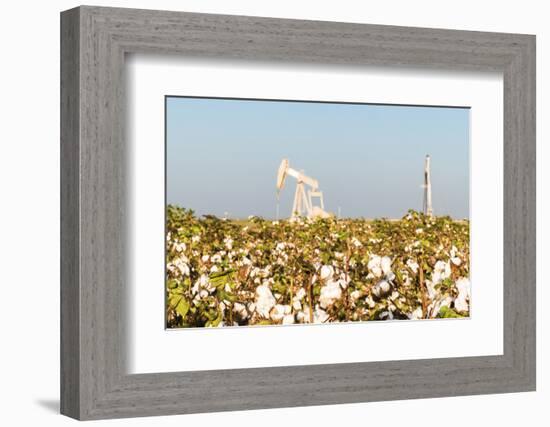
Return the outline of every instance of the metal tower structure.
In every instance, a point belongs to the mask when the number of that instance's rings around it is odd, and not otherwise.
[[[430,156],[426,155],[425,159],[424,178],[424,182],[423,187],[424,187],[423,210],[424,214],[431,217],[433,216],[432,201],[431,181],[430,162]]]

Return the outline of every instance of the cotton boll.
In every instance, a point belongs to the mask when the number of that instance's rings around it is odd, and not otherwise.
[[[237,302],[233,304],[233,310],[241,320],[245,320],[249,317],[248,312],[245,305]]]
[[[374,276],[375,277],[380,277],[382,274],[381,262],[381,258],[377,255],[371,255],[368,262],[367,266],[369,270]]]
[[[314,310],[314,323],[325,323],[329,318],[328,314],[323,310],[319,308],[316,308],[315,312]]]
[[[329,281],[326,285],[321,288],[320,299],[319,298],[321,308],[327,308],[334,304],[335,301],[341,298],[342,290],[338,282]]]
[[[269,318],[270,313],[271,309],[276,305],[276,301],[269,288],[267,285],[261,285],[256,288],[256,298],[255,302],[256,306],[256,311],[261,317],[265,318]]]
[[[334,274],[334,269],[333,267],[328,265],[325,265],[321,267],[320,276],[321,280],[326,281],[332,279],[332,278]]]
[[[300,323],[309,323],[310,321],[310,311],[309,307],[305,306],[303,310],[298,312],[296,315],[296,320]]]
[[[282,324],[285,325],[294,324],[295,322],[294,315],[290,314],[288,314],[283,317]]]
[[[275,321],[279,321],[283,319],[285,315],[286,311],[286,310],[285,306],[280,304],[276,304],[271,311],[270,315],[271,319]]]
[[[435,285],[438,283],[435,283],[429,280],[426,280],[425,283],[426,288],[428,292],[428,296],[430,300],[433,300],[437,295],[437,290],[435,289]]]
[[[411,259],[408,259],[406,265],[416,274],[418,271],[419,267],[418,263]]]
[[[350,296],[353,302],[357,301],[361,296],[361,291],[357,290],[355,290],[350,293]]]
[[[470,290],[470,282],[468,278],[461,278],[456,281],[455,285],[459,293],[457,297],[454,302],[454,306],[457,311],[461,312],[465,312],[469,310]]]
[[[391,260],[388,256],[385,256],[381,258],[381,263],[380,261],[382,272],[386,275],[388,275],[390,272],[391,274],[391,265],[392,261]]]
[[[300,301],[305,297],[306,293],[306,292],[304,288],[300,288],[294,297]]]
[[[413,312],[408,315],[409,319],[414,320],[422,319],[423,317],[423,311],[421,307],[417,307]]]
[[[174,244],[174,248],[176,251],[177,252],[182,252],[186,250],[186,244],[182,242],[183,243],[178,242]]]
[[[459,257],[455,257],[451,258],[451,261],[454,265],[459,266],[461,265],[462,261]]]
[[[439,260],[435,264],[434,269],[432,275],[432,281],[434,285],[438,284],[439,283],[443,280],[449,277],[450,277],[451,273],[450,263]]]
[[[391,311],[387,310],[389,311],[385,311],[381,313],[380,312],[379,318],[382,320],[393,320],[394,317],[392,311]]]
[[[377,305],[370,294],[365,300],[365,301],[369,308],[373,308]]]
[[[373,287],[371,291],[373,295],[377,298],[381,298],[385,296],[390,292],[391,286],[389,282],[385,280],[381,280]]]

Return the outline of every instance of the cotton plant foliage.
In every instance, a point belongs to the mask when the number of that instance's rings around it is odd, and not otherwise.
[[[166,318],[168,328],[320,323],[380,320],[395,320],[468,317],[470,305],[469,254],[469,221],[457,221],[447,217],[429,217],[411,210],[400,220],[337,219],[332,217],[321,219],[298,218],[291,220],[272,221],[253,216],[245,221],[227,220],[208,215],[198,218],[192,210],[169,205],[167,209],[166,258]]]

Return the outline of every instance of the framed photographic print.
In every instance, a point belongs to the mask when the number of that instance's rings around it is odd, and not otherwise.
[[[79,420],[296,406],[535,390],[535,36],[82,6],[61,14],[61,161],[62,165],[61,406],[63,413]]]

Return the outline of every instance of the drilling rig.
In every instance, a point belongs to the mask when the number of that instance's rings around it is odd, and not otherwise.
[[[433,217],[432,200],[431,181],[430,160],[430,156],[426,155],[425,161],[424,176],[424,182],[423,186],[424,190],[423,209],[424,214],[430,217]]]

